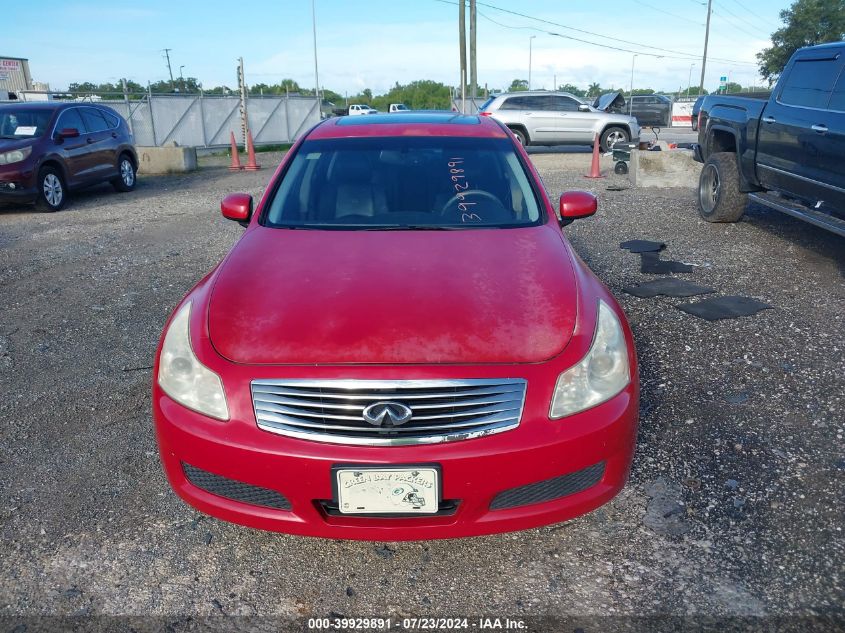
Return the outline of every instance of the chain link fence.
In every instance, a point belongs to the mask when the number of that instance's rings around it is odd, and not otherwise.
[[[236,96],[192,94],[91,95],[78,95],[63,93],[27,93],[26,101],[92,102],[112,109],[123,117],[128,123],[138,146],[160,146],[173,142],[181,146],[208,147],[229,146],[231,131],[235,134],[236,142],[244,144],[239,106],[241,100]],[[292,143],[304,132],[320,121],[321,113],[318,100],[313,97],[279,95],[275,96],[250,96],[247,100],[248,122],[256,145],[281,144]]]

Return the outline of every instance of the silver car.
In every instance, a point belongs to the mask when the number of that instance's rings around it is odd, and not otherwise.
[[[636,119],[627,115],[611,113],[595,108],[570,93],[542,91],[526,91],[499,95],[490,98],[480,109],[482,115],[492,116],[506,125],[523,145],[553,145],[564,144],[593,145],[595,134],[599,134],[601,150],[609,151],[616,142],[639,141],[640,128]]]

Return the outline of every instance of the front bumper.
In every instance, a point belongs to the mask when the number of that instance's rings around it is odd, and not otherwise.
[[[551,420],[540,414],[540,406],[527,407],[520,426],[502,434],[444,444],[391,447],[367,447],[326,444],[276,435],[257,428],[254,416],[242,415],[226,423],[213,420],[180,406],[154,385],[154,416],[162,460],[170,485],[186,502],[206,513],[231,522],[272,531],[327,538],[395,541],[463,537],[519,530],[561,522],[590,511],[610,500],[625,485],[634,451],[638,406],[638,388],[636,377],[624,391],[604,404],[562,420]],[[440,515],[404,517],[343,516],[333,511],[332,467],[340,464],[372,465],[435,464],[441,469],[442,502]],[[540,482],[547,482],[521,498],[519,488]],[[261,490],[285,501],[275,504],[262,500]],[[246,495],[225,492],[238,489],[238,482],[246,485]],[[221,488],[206,484],[208,480],[225,482]],[[197,469],[212,477],[198,480]],[[511,501],[510,507],[501,508],[503,497]],[[563,496],[547,493],[555,487]],[[250,491],[258,490],[259,497],[252,497]],[[258,500],[259,505],[244,500]]]
[[[0,201],[30,201],[35,199],[38,194],[34,169],[29,160],[9,165],[0,166]]]

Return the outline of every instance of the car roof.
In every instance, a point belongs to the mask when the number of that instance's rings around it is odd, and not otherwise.
[[[413,111],[401,115],[391,114],[374,114],[361,117],[335,117],[327,120],[315,127],[309,135],[308,139],[321,139],[370,136],[442,136],[465,137],[509,138],[499,123],[487,117],[449,112],[435,112]]]
[[[46,101],[28,101],[18,100],[0,104],[0,107],[9,106],[19,107],[24,106],[31,109],[53,111],[58,110],[62,110],[80,106],[111,109],[94,102],[68,102]]]
[[[0,104],[0,107],[9,106],[19,107],[24,106],[31,109],[40,110],[47,110],[52,111],[60,108],[67,104],[55,102],[33,102],[18,100]]]

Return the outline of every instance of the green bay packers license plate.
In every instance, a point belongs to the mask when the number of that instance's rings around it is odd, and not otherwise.
[[[409,467],[405,468],[340,468],[336,470],[336,478],[339,512],[346,514],[430,514],[438,512],[439,470],[431,467]]]

